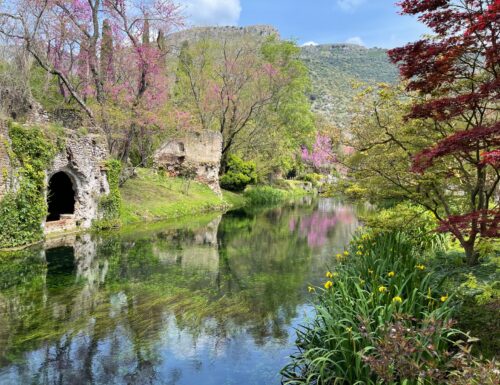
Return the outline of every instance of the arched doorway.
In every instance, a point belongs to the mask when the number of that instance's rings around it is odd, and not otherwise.
[[[73,183],[69,176],[64,172],[59,172],[50,177],[48,188],[48,212],[47,221],[57,221],[61,219],[61,214],[74,214],[75,204],[75,192],[73,187]]]

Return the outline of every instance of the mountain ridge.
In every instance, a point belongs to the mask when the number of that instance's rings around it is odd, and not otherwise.
[[[312,45],[301,47],[301,58],[309,70],[312,86],[311,100],[313,111],[322,115],[331,123],[341,128],[348,128],[351,118],[350,107],[357,92],[352,86],[352,83],[366,83],[370,84],[383,83],[396,83],[399,78],[398,68],[389,61],[386,50],[382,48],[369,48],[355,44],[343,43]]]

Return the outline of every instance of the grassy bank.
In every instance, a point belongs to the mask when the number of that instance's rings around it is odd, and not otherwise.
[[[120,188],[123,202],[121,212],[121,220],[124,225],[146,221],[155,221],[214,211],[223,211],[235,206],[244,205],[244,199],[232,193],[225,193],[222,199],[205,185],[194,181],[188,182],[181,178],[171,178],[157,173],[148,169],[139,169],[136,177],[130,179]]]
[[[236,193],[228,191],[223,191],[222,199],[205,185],[194,181],[189,182],[181,178],[171,178],[149,169],[137,169],[137,176],[128,180],[120,189],[122,199],[121,218],[122,224],[126,225],[140,222],[164,220],[190,215],[218,211],[223,211],[234,208],[242,207],[249,204],[254,205],[273,204],[289,199],[310,194],[301,188],[301,182],[283,181],[283,186],[276,187],[268,186],[260,186],[250,187],[243,193]]]

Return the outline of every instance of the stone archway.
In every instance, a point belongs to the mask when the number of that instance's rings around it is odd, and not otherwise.
[[[47,197],[48,211],[47,222],[59,221],[66,216],[74,215],[75,213],[76,193],[74,184],[70,176],[63,170],[52,175],[49,180],[48,186]]]

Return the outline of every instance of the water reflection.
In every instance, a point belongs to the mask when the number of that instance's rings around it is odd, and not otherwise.
[[[23,252],[16,256],[0,256],[0,384],[7,384],[259,384],[279,384],[278,372],[293,348],[294,330],[311,311],[305,288],[309,282],[319,282],[326,263],[332,263],[332,256],[346,244],[357,224],[354,208],[330,200],[310,201],[306,200],[271,209],[238,210],[220,217],[208,216],[182,226],[168,224],[100,237],[85,235],[50,242],[45,249]]]

